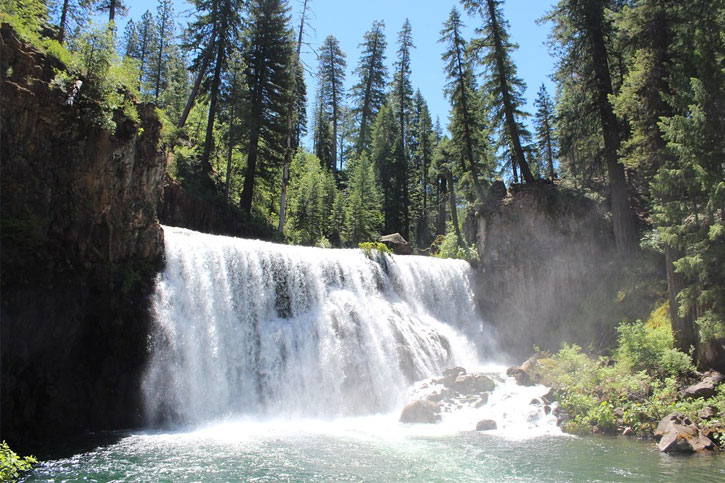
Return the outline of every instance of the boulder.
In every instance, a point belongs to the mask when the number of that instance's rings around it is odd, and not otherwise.
[[[484,420],[479,421],[476,426],[476,431],[486,431],[493,430],[497,429],[497,423],[493,420],[488,419],[484,419]]]
[[[711,382],[702,382],[695,384],[688,387],[683,391],[683,396],[686,398],[697,398],[701,397],[707,399],[714,396],[716,392],[715,389],[715,385]]]
[[[517,384],[524,386],[531,386],[536,385],[531,379],[528,373],[519,366],[512,366],[507,371],[507,375],[515,378]]]
[[[448,368],[444,370],[443,369],[442,375],[444,378],[453,376],[454,378],[460,375],[465,374],[466,374],[466,372],[465,368],[461,367],[451,367],[453,368]]]
[[[439,403],[439,402],[453,399],[457,395],[455,391],[447,388],[443,388],[442,390],[438,391],[432,393],[427,396],[427,400],[431,401],[435,403]]]
[[[709,370],[702,375],[701,382],[713,384],[715,386],[722,384],[725,380],[725,376],[719,372],[714,370]]]
[[[450,387],[460,393],[465,395],[478,394],[494,390],[495,385],[494,381],[489,377],[481,374],[461,374],[454,380]]]
[[[701,409],[698,413],[698,417],[704,420],[709,420],[713,419],[718,415],[718,411],[717,408],[711,405],[709,405]]]
[[[416,423],[433,424],[441,421],[440,408],[437,403],[427,400],[417,400],[405,406],[403,410],[399,421],[405,423]]]
[[[379,237],[379,241],[387,244],[392,249],[395,254],[402,255],[409,255],[413,253],[413,249],[405,239],[398,233],[392,234]]]
[[[714,443],[708,438],[682,413],[671,413],[660,421],[654,434],[658,442],[657,447],[661,452],[672,453],[688,453],[710,451],[714,449]]]
[[[556,400],[554,395],[554,391],[551,387],[548,392],[542,396],[541,395],[541,399],[547,404],[551,404]]]

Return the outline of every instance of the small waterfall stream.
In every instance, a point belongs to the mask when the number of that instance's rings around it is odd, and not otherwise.
[[[156,324],[151,341],[152,356],[143,383],[148,421],[192,424],[235,415],[310,417],[356,416],[387,412],[400,407],[412,382],[435,375],[451,365],[477,365],[478,353],[470,340],[482,340],[483,323],[474,310],[470,267],[466,262],[418,257],[398,257],[354,250],[330,250],[279,245],[265,242],[207,235],[165,226],[166,268],[158,278],[154,302]]]

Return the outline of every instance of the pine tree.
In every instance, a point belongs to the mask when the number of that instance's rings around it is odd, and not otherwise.
[[[306,123],[306,86],[304,82],[304,73],[300,59],[301,49],[307,10],[308,0],[304,0],[294,57],[292,64],[294,69],[293,84],[293,95],[288,102],[286,118],[286,146],[283,165],[280,201],[278,232],[283,236],[286,221],[287,191],[290,174],[290,169],[293,153],[299,145],[300,139]]]
[[[554,24],[553,39],[561,45],[560,77],[575,75],[584,80],[583,85],[583,98],[597,115],[604,147],[604,152],[609,180],[613,227],[616,244],[619,251],[626,256],[633,252],[637,247],[638,237],[634,214],[630,201],[624,167],[619,160],[618,153],[620,147],[620,128],[611,103],[610,98],[614,93],[606,40],[606,35],[610,27],[604,11],[609,0],[560,0],[548,17]]]
[[[246,103],[249,107],[245,117],[247,133],[247,165],[240,205],[243,211],[250,217],[252,206],[256,176],[272,166],[282,167],[286,137],[286,115],[289,98],[293,93],[293,82],[294,70],[292,66],[293,43],[291,39],[290,21],[287,2],[283,0],[252,0],[250,4],[248,25],[245,33],[243,46],[249,97]]]
[[[398,233],[403,234],[404,228],[404,220],[403,213],[406,208],[402,187],[407,181],[407,174],[405,169],[399,169],[402,156],[402,146],[396,116],[388,100],[380,109],[373,126],[371,158],[381,188],[383,211],[383,229],[385,233]]]
[[[313,137],[313,151],[322,164],[327,170],[332,171],[336,165],[333,157],[333,148],[334,142],[332,128],[328,113],[324,106],[321,90],[318,90],[316,109],[314,120]]]
[[[88,2],[85,0],[63,0],[57,4],[58,30],[57,40],[62,44],[65,43],[66,33],[71,30],[72,26],[78,27],[84,24],[88,15]]]
[[[461,155],[460,159],[465,161],[462,168],[470,172],[476,193],[479,199],[483,199],[483,190],[480,178],[478,166],[483,156],[481,149],[485,147],[486,139],[481,137],[485,131],[485,122],[483,116],[483,106],[476,85],[470,60],[467,54],[467,43],[462,37],[461,31],[464,26],[461,20],[458,10],[454,7],[451,11],[449,18],[444,25],[439,42],[446,43],[446,51],[441,55],[446,64],[445,69],[449,81],[444,90],[452,102],[452,115],[450,131]]]
[[[113,24],[115,21],[116,15],[121,16],[126,15],[128,9],[125,3],[121,0],[89,0],[94,6],[96,10],[101,12],[108,11],[108,20],[109,24]]]
[[[153,77],[154,87],[154,103],[159,104],[161,89],[166,86],[168,74],[168,64],[172,49],[175,33],[175,19],[172,0],[158,0],[157,11],[157,15],[155,20],[156,26],[156,32],[155,53],[151,69]]]
[[[373,166],[364,153],[352,163],[348,191],[348,196],[345,205],[345,224],[343,234],[343,240],[349,246],[355,246],[361,242],[376,240],[379,235],[382,218],[380,210],[381,197],[377,187],[377,183]]]
[[[407,240],[410,232],[410,206],[408,177],[409,173],[409,140],[411,136],[410,119],[412,114],[413,96],[413,90],[410,78],[411,74],[411,51],[415,46],[412,39],[412,28],[407,18],[398,36],[398,44],[397,59],[394,66],[395,72],[391,95],[398,124],[392,159],[393,173],[392,183],[393,183],[396,201],[390,206],[386,206],[386,213],[393,216],[388,220],[397,220],[391,226]]]
[[[380,108],[385,100],[388,70],[385,64],[385,51],[387,44],[384,32],[385,25],[383,21],[375,21],[370,31],[365,34],[363,43],[361,44],[362,50],[358,65],[354,73],[360,81],[352,87],[351,94],[354,103],[353,112],[358,119],[359,131],[356,147],[356,153],[369,152],[371,143],[371,126]]]
[[[320,88],[322,95],[323,105],[327,112],[331,123],[333,135],[332,155],[333,161],[333,172],[337,176],[339,158],[337,149],[342,107],[344,96],[345,66],[346,67],[345,55],[341,50],[337,39],[330,35],[325,40],[320,52],[320,62],[318,76]]]
[[[147,10],[141,17],[138,23],[128,22],[124,35],[126,44],[125,51],[125,55],[138,61],[139,65],[139,71],[138,88],[140,93],[145,95],[148,91],[147,83],[150,77],[150,58],[153,52],[156,48],[156,41],[157,37],[155,21],[151,12]]]
[[[540,159],[546,163],[549,178],[553,181],[556,175],[554,169],[554,161],[556,141],[554,135],[554,118],[555,114],[552,102],[545,85],[542,83],[534,104],[537,108],[534,121],[534,125],[536,130],[536,136],[538,143],[538,150],[540,154]]]
[[[516,68],[509,54],[517,47],[510,42],[507,30],[509,24],[503,17],[501,0],[462,0],[466,10],[471,14],[479,14],[484,20],[484,26],[475,30],[482,37],[472,40],[470,49],[480,57],[480,61],[490,74],[490,78],[484,85],[485,92],[492,98],[495,118],[501,126],[511,150],[514,173],[517,165],[525,181],[529,183],[535,181],[527,163],[522,138],[523,125],[516,119],[524,114],[519,110],[524,103],[523,96],[526,84],[516,75]]]
[[[418,246],[430,245],[432,238],[430,223],[431,217],[429,212],[430,178],[430,171],[436,140],[428,105],[419,90],[417,92],[414,100],[416,124],[416,147],[412,154],[412,172],[410,176],[411,186],[411,228],[415,234],[412,238]]]

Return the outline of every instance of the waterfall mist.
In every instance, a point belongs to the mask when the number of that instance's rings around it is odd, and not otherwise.
[[[479,357],[471,340],[483,341],[483,323],[474,310],[471,270],[467,262],[416,257],[398,257],[354,250],[333,250],[279,245],[265,242],[207,235],[165,226],[166,267],[157,280],[154,301],[155,327],[150,342],[150,361],[143,380],[146,415],[150,423],[194,424],[226,416],[248,415],[253,416],[332,417],[387,412],[400,407],[411,382],[438,374],[443,368],[456,364],[475,365]]]

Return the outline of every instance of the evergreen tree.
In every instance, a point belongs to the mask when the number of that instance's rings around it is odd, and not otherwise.
[[[210,159],[214,147],[214,125],[222,77],[230,51],[236,43],[241,25],[240,12],[242,8],[241,0],[197,0],[197,9],[208,12],[208,19],[212,24],[213,36],[213,48],[208,53],[214,57],[209,60],[213,70],[209,90],[209,107],[205,140],[201,160],[201,168],[209,174],[212,170]],[[199,21],[205,18],[200,16]]]
[[[411,198],[411,228],[415,234],[412,238],[419,247],[429,245],[432,241],[432,231],[430,226],[429,199],[431,189],[430,184],[430,172],[436,141],[431,118],[428,106],[420,91],[417,91],[414,102],[416,123],[416,148],[412,154],[413,163],[411,163],[413,170],[410,180],[412,181]]]
[[[405,169],[400,169],[402,154],[402,144],[395,114],[390,106],[390,102],[386,102],[380,109],[373,126],[371,158],[381,189],[383,208],[383,229],[385,233],[399,233],[404,236],[404,219],[403,212],[407,209],[402,188],[407,181],[407,174]]]
[[[343,241],[350,246],[355,246],[361,242],[376,240],[379,236],[381,223],[380,198],[373,166],[364,153],[352,163],[348,191],[348,196],[345,205],[345,222],[343,234]]]
[[[108,11],[108,20],[109,24],[113,24],[115,21],[116,15],[121,16],[126,15],[128,9],[125,3],[121,0],[88,0],[94,3],[95,10],[102,12]]]
[[[125,42],[125,55],[138,61],[139,65],[139,73],[138,86],[139,92],[143,95],[148,92],[147,82],[150,77],[150,58],[153,52],[156,48],[156,41],[157,37],[155,21],[151,12],[146,10],[137,24],[130,20],[124,32]]]
[[[332,128],[328,113],[324,106],[321,88],[318,92],[316,109],[314,121],[313,140],[313,151],[324,167],[332,172],[335,166],[335,161],[332,154],[334,142]]]
[[[322,167],[319,160],[315,156],[308,154],[300,154],[296,160],[299,165],[300,174],[292,188],[290,198],[289,232],[295,242],[305,245],[315,245],[329,233],[329,223],[335,196],[335,183],[331,173]]]
[[[356,144],[356,150],[358,154],[364,151],[369,153],[371,142],[371,126],[380,108],[385,100],[388,70],[385,64],[385,51],[387,44],[384,32],[384,21],[375,21],[370,31],[365,34],[363,43],[361,44],[362,50],[358,65],[354,73],[359,79],[358,83],[353,86],[351,94],[354,104],[353,111],[358,120],[359,125],[358,138]]]
[[[333,163],[333,173],[337,174],[340,168],[338,166],[339,159],[337,146],[338,144],[340,123],[341,119],[342,103],[344,96],[345,66],[346,67],[345,55],[341,50],[337,39],[330,35],[325,40],[321,49],[318,76],[323,105],[328,114],[331,123],[333,135],[332,153]]]
[[[410,80],[411,70],[410,63],[411,51],[415,46],[412,39],[412,28],[407,18],[398,36],[398,44],[397,59],[394,66],[395,72],[391,95],[397,119],[397,135],[394,145],[392,163],[394,176],[391,180],[394,187],[396,201],[390,206],[386,206],[386,214],[393,216],[386,220],[399,220],[390,225],[407,240],[410,232],[410,206],[408,177],[409,173],[409,148],[408,144],[411,136],[410,119],[412,114],[413,96],[413,88]]]
[[[519,110],[524,103],[523,96],[526,84],[516,75],[516,68],[509,53],[517,47],[510,42],[507,30],[509,24],[503,17],[500,0],[463,0],[463,4],[469,13],[480,15],[484,20],[484,26],[475,30],[481,37],[471,41],[471,48],[480,58],[481,63],[490,72],[490,78],[484,85],[485,92],[491,97],[495,118],[501,126],[512,154],[514,174],[517,166],[526,182],[533,182],[534,178],[529,169],[522,140],[523,125],[516,119],[524,114]]]
[[[287,191],[290,173],[289,172],[293,153],[299,145],[300,139],[306,123],[306,86],[304,82],[304,73],[300,60],[301,49],[307,10],[308,0],[304,0],[294,57],[292,65],[294,70],[293,85],[293,93],[288,102],[286,118],[286,140],[281,187],[278,232],[283,235],[286,221]]]
[[[605,15],[605,9],[609,0],[560,0],[547,19],[554,21],[553,39],[559,44],[562,57],[559,66],[559,77],[576,76],[582,80],[577,87],[583,90],[580,101],[585,101],[597,115],[608,173],[614,235],[618,250],[624,255],[628,255],[637,248],[638,235],[633,211],[630,201],[624,167],[619,160],[618,153],[620,146],[620,128],[609,97],[614,94],[606,39],[606,35],[611,27]]]
[[[84,24],[88,15],[88,4],[87,0],[63,0],[56,4],[56,12],[58,19],[58,32],[57,39],[62,45],[65,41],[67,32],[71,30],[74,25],[77,28]]]
[[[461,160],[463,164],[462,168],[471,174],[473,184],[479,199],[483,199],[483,190],[479,173],[479,165],[483,156],[481,150],[485,148],[486,139],[481,136],[485,133],[484,109],[476,87],[471,63],[466,52],[468,43],[462,38],[461,31],[464,27],[458,11],[454,6],[441,32],[440,42],[446,43],[446,49],[442,56],[446,64],[445,69],[449,81],[446,86],[445,91],[451,101],[452,107],[452,115],[450,128],[453,138],[453,143],[457,145]]]
[[[154,103],[159,104],[161,89],[166,87],[168,80],[168,65],[172,50],[175,33],[175,19],[172,0],[158,0],[157,11],[157,15],[155,20],[156,26],[156,34],[155,51],[151,67],[154,85]]]
[[[554,156],[556,141],[554,135],[554,108],[544,83],[540,88],[534,104],[537,108],[534,121],[534,125],[536,130],[536,136],[541,160],[546,163],[549,178],[553,181],[555,179],[554,162]]]
[[[274,166],[282,167],[285,149],[286,131],[286,115],[289,98],[293,93],[293,82],[294,70],[291,65],[293,49],[287,2],[283,0],[252,0],[250,4],[248,25],[245,33],[243,46],[249,97],[246,104],[248,108],[245,118],[247,134],[247,164],[240,206],[247,216],[251,216],[251,211],[257,174],[265,172],[267,168]]]

